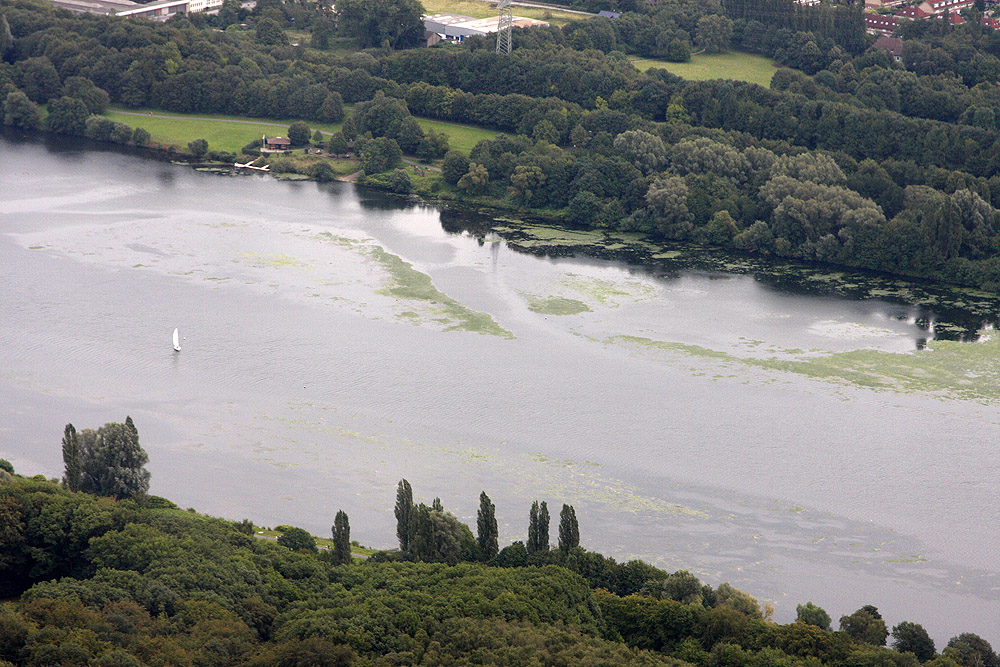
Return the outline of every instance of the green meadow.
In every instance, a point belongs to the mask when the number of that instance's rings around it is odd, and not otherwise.
[[[685,79],[694,80],[727,79],[744,81],[768,87],[777,67],[774,61],[763,56],[734,51],[720,54],[694,54],[689,62],[683,63],[668,62],[661,60],[630,57],[632,64],[642,72],[655,67],[665,69]]]
[[[216,114],[184,114],[147,109],[128,110],[120,108],[111,108],[104,114],[111,120],[146,129],[154,142],[165,145],[175,145],[186,151],[187,142],[201,138],[207,139],[209,150],[224,150],[238,154],[242,147],[265,134],[273,136],[284,136],[294,119],[251,118]],[[468,153],[478,141],[496,136],[496,132],[477,127],[421,118],[416,119],[424,131],[431,130],[448,135],[450,147]],[[307,122],[314,132],[317,128],[327,134],[339,131],[343,124]]]

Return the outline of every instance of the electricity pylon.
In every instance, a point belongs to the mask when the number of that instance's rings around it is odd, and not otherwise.
[[[511,0],[499,0],[497,5],[499,12],[498,29],[496,47],[497,54],[509,54],[511,50],[511,41],[512,23]]]

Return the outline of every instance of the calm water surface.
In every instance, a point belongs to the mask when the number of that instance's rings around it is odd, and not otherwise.
[[[514,251],[499,235],[443,230],[439,209],[403,204],[345,184],[288,183],[265,177],[225,177],[113,152],[0,138],[0,454],[26,474],[61,475],[59,439],[67,421],[82,429],[133,416],[151,460],[152,491],[203,512],[270,525],[292,523],[325,535],[338,508],[349,512],[356,539],[375,546],[393,546],[395,482],[405,476],[422,502],[438,496],[455,515],[474,522],[479,490],[487,490],[497,506],[502,542],[524,538],[531,500],[575,504],[584,545],[620,559],[640,557],[668,569],[688,568],[715,585],[725,580],[775,605],[779,621],[793,620],[796,605],[811,599],[836,618],[872,602],[889,623],[919,621],[942,644],[958,632],[973,631],[1000,645],[1000,410],[997,405],[929,394],[885,392],[737,363],[733,359],[830,354],[865,348],[913,355],[935,314],[923,306],[782,291],[750,276],[700,271],[670,272],[599,259],[549,258]],[[628,342],[638,339],[696,346],[720,356]],[[175,325],[184,337],[179,355],[169,345]]]

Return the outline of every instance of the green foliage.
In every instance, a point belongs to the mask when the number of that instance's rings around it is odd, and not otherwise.
[[[927,632],[920,624],[904,621],[893,627],[892,632],[893,641],[892,648],[900,653],[907,652],[913,653],[920,662],[925,662],[933,658],[936,652],[934,643]]]
[[[289,126],[288,131],[288,138],[291,142],[293,146],[302,146],[310,143],[311,131],[309,125],[302,121],[296,121]]]
[[[558,536],[558,548],[565,553],[579,545],[579,528],[575,510],[572,505],[563,504],[560,514],[560,520]]]
[[[103,114],[111,101],[106,91],[98,87],[89,79],[79,76],[73,76],[66,78],[61,91],[63,95],[83,100],[91,114]]]
[[[294,551],[316,552],[316,542],[313,536],[303,529],[296,527],[288,527],[277,539],[278,544]]]
[[[20,63],[23,81],[23,90],[32,101],[38,103],[44,103],[59,96],[61,83],[59,75],[49,58],[44,56],[25,59]]]
[[[13,466],[9,460],[0,458],[0,469],[8,473],[12,474],[15,472]]]
[[[294,550],[248,535],[243,525],[144,503],[93,498],[42,480],[14,478],[0,487],[0,590],[8,598],[32,587],[0,608],[0,663],[131,667],[135,665],[229,665],[522,664],[622,665],[675,667],[729,665],[791,667],[874,665],[917,666],[916,657],[853,642],[845,633],[831,633],[801,621],[784,626],[764,621],[753,599],[725,584],[719,587],[717,606],[710,589],[685,571],[670,575],[637,561],[621,564],[579,548],[539,552],[530,557],[519,542],[499,552],[496,568],[480,563],[363,562],[348,568],[329,566],[327,555]],[[441,509],[418,505],[413,550],[450,550],[448,535],[468,544],[462,558],[475,558],[479,546],[465,527]],[[955,637],[932,667],[981,664],[995,667],[995,653],[975,634]],[[642,595],[617,595],[608,588],[657,591],[657,585],[669,583],[685,601]],[[877,621],[878,610],[868,606],[856,612]],[[346,527],[346,516],[339,512],[332,532]],[[893,630],[897,640],[904,635],[902,623]],[[285,526],[285,537],[301,529]],[[481,508],[493,505],[481,495]]]
[[[413,515],[414,509],[412,489],[407,479],[401,479],[397,486],[396,501],[394,511],[396,522],[396,533],[399,543],[400,551],[405,553],[409,551],[409,545],[412,538],[414,529],[413,522]]]
[[[404,169],[395,169],[390,175],[388,179],[387,186],[390,191],[399,194],[409,194],[412,190],[412,183],[408,172]]]
[[[474,163],[470,163],[468,172],[459,179],[456,186],[459,190],[471,195],[483,194],[488,186],[489,182],[489,174],[485,166]]]
[[[188,150],[196,157],[202,157],[208,152],[208,141],[202,138],[194,140],[188,143]]]
[[[149,132],[143,128],[135,128],[133,132],[131,140],[134,145],[139,146],[144,146],[148,145],[151,139]]]
[[[356,146],[358,157],[364,170],[368,174],[380,173],[396,167],[401,159],[402,153],[395,140],[385,137],[363,140],[359,139]]]
[[[524,545],[529,556],[540,552],[545,554],[549,549],[549,514],[545,500],[540,503],[536,500],[532,504],[529,513],[529,521],[527,541]]]
[[[10,29],[9,23],[5,15],[0,14],[0,58],[3,58],[14,47],[15,41]]]
[[[8,93],[3,103],[2,116],[3,124],[25,130],[38,130],[41,126],[41,113],[37,105],[29,99],[23,91],[13,91]]]
[[[278,22],[271,18],[263,18],[258,23],[255,30],[255,40],[261,44],[269,46],[284,45],[288,45],[288,38]]]
[[[346,513],[338,509],[332,529],[333,547],[332,551],[334,563],[341,564],[350,564],[352,561],[349,518]]]
[[[381,47],[385,42],[393,49],[407,48],[417,45],[423,35],[424,27],[421,18],[424,8],[415,0],[339,0],[337,7],[339,28],[342,34],[357,38],[362,48]]]
[[[65,470],[64,481],[68,488],[98,495],[119,498],[130,498],[143,495],[148,491],[150,474],[144,467],[148,460],[148,456],[139,443],[138,432],[129,416],[124,423],[107,423],[96,431],[86,429],[79,434],[70,423],[65,428],[62,447]]]
[[[50,100],[48,104],[48,114],[45,120],[45,126],[48,131],[60,134],[81,135],[85,134],[85,127],[89,112],[84,102],[78,99],[64,96],[58,99]]]
[[[797,605],[796,610],[796,621],[814,626],[824,630],[830,630],[831,618],[825,610],[811,602]]]
[[[342,132],[337,132],[331,136],[328,142],[328,149],[330,153],[337,155],[342,155],[348,153],[349,149],[347,141]]]
[[[881,646],[885,645],[888,632],[885,623],[878,614],[876,609],[873,613],[874,607],[867,608],[863,607],[849,616],[841,616],[840,621],[840,630],[857,642]]]
[[[329,182],[335,180],[337,174],[328,162],[324,160],[313,163],[309,174],[319,182]]]
[[[452,185],[456,185],[461,178],[469,171],[470,162],[467,156],[458,151],[453,150],[446,153],[441,168],[443,180]]]
[[[317,114],[317,120],[327,123],[337,123],[344,120],[344,114],[343,100],[340,93],[335,91],[328,94],[319,108]]]
[[[499,551],[498,544],[498,527],[495,515],[495,507],[484,490],[480,496],[480,506],[477,516],[477,541],[481,560],[489,561],[496,557]]]
[[[733,23],[728,17],[716,15],[705,15],[698,19],[697,28],[696,44],[709,53],[719,53],[727,51],[731,46],[733,31]]]
[[[973,633],[963,633],[955,637],[951,638],[942,653],[946,657],[954,660],[964,667],[1000,667],[1000,658],[985,639]]]

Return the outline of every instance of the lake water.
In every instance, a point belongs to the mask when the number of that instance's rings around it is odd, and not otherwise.
[[[24,473],[60,476],[62,426],[94,427],[132,415],[151,460],[152,492],[203,512],[267,525],[294,524],[327,535],[338,508],[350,514],[353,538],[371,546],[393,547],[395,483],[406,476],[419,502],[440,496],[446,508],[474,525],[480,489],[496,503],[502,544],[525,537],[530,501],[547,500],[554,517],[564,501],[575,505],[584,546],[621,559],[638,557],[670,570],[687,568],[714,585],[726,581],[774,604],[778,621],[793,620],[796,604],[813,601],[837,618],[871,602],[891,626],[905,619],[923,624],[938,643],[969,630],[1000,646],[1000,454],[999,347],[989,332],[974,344],[934,342],[934,305],[885,299],[849,299],[823,289],[786,289],[759,276],[581,256],[556,258],[536,253],[558,233],[538,226],[514,245],[516,224],[501,222],[499,231],[435,208],[402,202],[343,183],[280,182],[268,176],[227,177],[81,144],[6,137],[0,143],[0,454]],[[179,326],[183,350],[175,355],[169,338]]]

